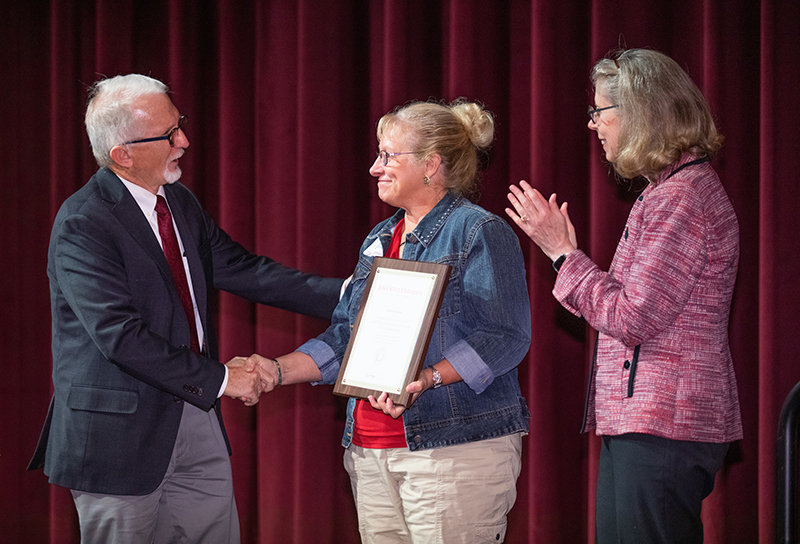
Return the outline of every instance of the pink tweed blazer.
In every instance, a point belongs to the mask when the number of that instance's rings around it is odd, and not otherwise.
[[[736,380],[728,340],[729,315],[739,256],[739,236],[736,215],[715,171],[707,162],[680,167],[695,159],[689,154],[663,172],[656,185],[650,184],[635,202],[608,272],[603,272],[580,250],[571,253],[560,267],[553,293],[565,308],[582,317],[599,333],[589,388],[585,428],[603,436],[642,432],[670,439],[722,443],[743,438]]]

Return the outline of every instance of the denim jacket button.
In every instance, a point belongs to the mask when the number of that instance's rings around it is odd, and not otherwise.
[[[422,437],[419,435],[414,436],[414,439],[413,439],[416,444],[420,444],[422,441]]]

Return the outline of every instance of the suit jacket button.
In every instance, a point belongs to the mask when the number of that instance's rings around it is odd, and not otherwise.
[[[179,404],[183,401],[182,400],[181,398],[177,396],[173,396],[173,400],[175,403]]]

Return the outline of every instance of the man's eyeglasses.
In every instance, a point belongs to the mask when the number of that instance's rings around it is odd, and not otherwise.
[[[588,114],[592,122],[596,124],[599,117],[599,112],[609,109],[618,107],[618,105],[613,105],[605,107],[599,108],[591,106],[588,107]]]
[[[381,162],[383,166],[387,166],[388,160],[392,157],[405,154],[414,154],[417,152],[393,152],[391,153],[384,150],[380,150],[377,155]]]
[[[168,140],[171,147],[174,147],[174,139],[178,131],[181,130],[183,125],[187,119],[187,115],[181,115],[178,122],[177,126],[171,129],[169,133],[165,135],[156,137],[147,138],[131,141],[126,142],[121,145],[126,145],[158,141],[164,140]]]

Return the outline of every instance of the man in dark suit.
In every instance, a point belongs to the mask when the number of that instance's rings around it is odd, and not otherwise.
[[[220,364],[208,303],[212,287],[261,303],[329,320],[342,282],[308,275],[247,251],[218,227],[187,188],[178,182],[181,173],[178,161],[190,144],[181,127],[184,118],[173,104],[163,83],[142,75],[132,74],[99,81],[92,88],[86,114],[87,131],[100,168],[87,184],[64,202],[54,222],[47,263],[51,293],[54,396],[40,442],[29,469],[44,467],[51,483],[70,488],[78,511],[83,543],[239,543],[239,528],[232,486],[229,446],[219,412],[222,393],[255,405],[264,387],[273,387],[279,380],[278,372],[245,367],[243,358],[235,358],[226,365]]]

